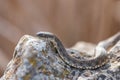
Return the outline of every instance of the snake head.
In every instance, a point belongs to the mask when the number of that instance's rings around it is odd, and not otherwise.
[[[46,35],[53,35],[53,33],[40,31],[41,32],[37,32],[36,35],[40,37],[44,37]]]
[[[39,32],[35,34],[39,37],[45,38],[49,39],[47,38],[53,39],[57,38],[56,37],[53,33],[47,32]]]

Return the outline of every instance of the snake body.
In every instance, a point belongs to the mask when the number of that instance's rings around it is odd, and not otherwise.
[[[63,61],[70,66],[75,68],[82,69],[95,69],[100,67],[101,66],[105,65],[108,61],[109,60],[108,55],[105,49],[104,49],[106,45],[101,45],[103,42],[97,45],[99,45],[98,48],[97,46],[95,51],[96,55],[94,58],[90,59],[79,60],[70,56],[64,47],[62,43],[58,38],[58,36],[57,38],[54,34],[47,32],[39,32],[38,31],[37,36],[43,38],[50,40],[54,45],[54,49],[55,47],[56,49],[58,53],[58,54]]]

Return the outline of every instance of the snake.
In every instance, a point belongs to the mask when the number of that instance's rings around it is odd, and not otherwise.
[[[88,57],[88,59],[80,60],[73,57],[69,55],[67,51],[58,37],[52,33],[48,32],[39,32],[35,34],[37,35],[36,36],[50,40],[53,44],[55,49],[56,49],[58,54],[63,61],[70,66],[75,68],[82,69],[96,69],[104,65],[108,62],[110,57],[106,50],[109,46],[114,44],[118,41],[120,37],[120,33],[114,36],[113,37],[106,40],[102,41],[99,43],[98,44],[96,47],[94,53],[95,51],[95,55],[94,57],[89,59]]]

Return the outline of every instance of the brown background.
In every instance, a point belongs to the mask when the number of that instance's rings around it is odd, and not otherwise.
[[[66,47],[69,47],[73,45],[78,41],[85,41],[95,43],[108,37],[114,34],[119,31],[120,31],[120,1],[118,0],[0,0],[0,72],[2,73],[6,66],[8,62],[12,57],[13,52],[14,48],[21,36],[25,34],[35,35],[36,32],[41,31],[49,31],[55,33],[62,41]]]

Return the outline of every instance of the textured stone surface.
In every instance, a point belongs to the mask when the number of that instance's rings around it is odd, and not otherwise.
[[[105,65],[97,69],[93,70],[85,70],[77,69],[73,68],[66,64],[64,62],[58,55],[54,49],[54,48],[47,39],[44,39],[27,35],[24,35],[20,40],[15,49],[14,54],[12,59],[9,63],[3,75],[0,80],[120,80],[120,42],[119,42],[113,47],[108,51],[112,50],[114,54],[113,55],[114,57]],[[86,43],[78,43],[78,45],[83,44],[83,45],[85,44],[87,52],[81,50],[82,53],[85,53],[85,55],[77,53],[69,53],[70,55],[79,59],[81,56],[80,55],[84,56],[88,55],[88,52],[93,53],[93,51],[89,51],[95,47],[95,45],[88,44]],[[94,55],[95,54],[90,54],[90,56]],[[87,47],[91,47],[92,48],[87,48]],[[90,46],[87,46],[88,45]]]

